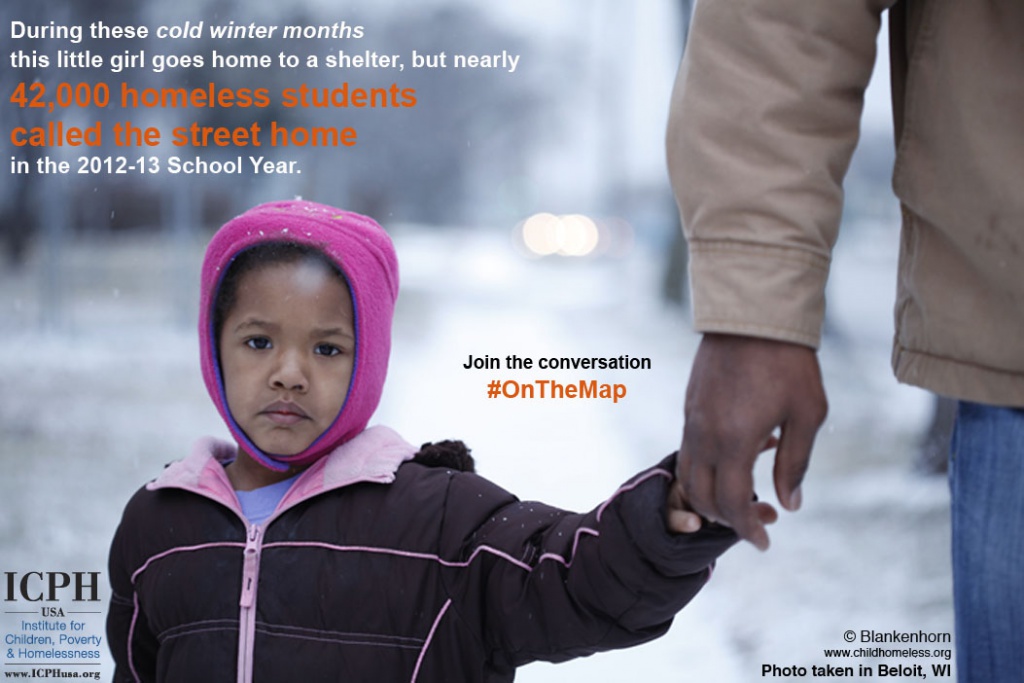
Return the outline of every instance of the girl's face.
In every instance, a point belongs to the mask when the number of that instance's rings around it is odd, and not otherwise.
[[[293,455],[303,451],[334,422],[344,404],[353,370],[355,339],[352,302],[347,286],[322,263],[298,262],[260,266],[240,276],[235,304],[225,318],[219,341],[220,361],[228,407],[236,423],[262,452],[277,455]]]

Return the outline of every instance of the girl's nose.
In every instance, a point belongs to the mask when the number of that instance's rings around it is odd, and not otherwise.
[[[302,392],[308,389],[308,376],[300,353],[292,351],[285,351],[279,357],[278,361],[269,378],[272,387],[280,389]]]

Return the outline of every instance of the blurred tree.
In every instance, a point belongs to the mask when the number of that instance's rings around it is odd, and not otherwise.
[[[380,217],[430,223],[456,223],[466,217],[470,202],[507,181],[523,178],[528,159],[543,137],[537,133],[548,115],[573,97],[571,79],[564,78],[572,54],[558,53],[495,23],[486,10],[465,5],[425,4],[396,8],[365,3],[344,12],[344,23],[365,29],[361,38],[343,36],[285,41],[280,30],[270,39],[209,40],[187,42],[188,51],[207,55],[204,67],[169,71],[150,79],[160,87],[203,87],[212,81],[222,88],[268,88],[272,105],[261,108],[209,108],[169,113],[176,125],[195,119],[201,125],[236,127],[258,123],[265,133],[260,155],[301,160],[303,172],[295,191]],[[350,89],[415,89],[416,107],[294,107],[282,107],[282,91],[287,88],[338,89],[346,86]],[[301,7],[262,8],[258,19],[228,0],[209,0],[200,13],[208,23],[264,23],[282,26],[329,27],[340,22],[337,14]],[[355,127],[359,142],[353,147],[270,147],[267,135],[272,121],[283,127]],[[340,51],[359,58],[370,52],[401,57],[405,69],[327,67],[326,56],[336,57]],[[514,74],[499,68],[453,68],[454,54],[521,55]],[[272,69],[215,69],[208,56],[215,50],[222,54],[260,54],[273,56]],[[414,50],[421,55],[446,55],[446,68],[414,68],[410,57]],[[246,181],[217,189],[239,195],[267,192],[262,183]],[[240,150],[231,148],[183,149],[179,152],[202,152],[205,157],[236,156]],[[277,55],[283,52],[300,58],[298,68],[280,68]],[[159,13],[165,20],[170,10],[162,6]],[[253,197],[235,197],[241,203],[253,201]],[[312,57],[319,66],[306,66]]]
[[[29,163],[31,172],[26,174],[10,174],[0,197],[0,237],[7,262],[16,266],[23,262],[29,242],[38,227],[38,209],[35,203],[35,197],[40,178],[36,173],[36,161],[41,155],[38,147],[15,147],[9,144],[9,158]],[[32,41],[30,47],[24,42],[9,41],[10,49],[3,52],[4,68],[0,70],[0,91],[10,97],[18,83],[30,83],[42,77],[45,71],[32,63],[12,63],[12,53],[19,48],[28,55],[44,54],[52,51],[44,48],[50,45],[51,41]],[[4,3],[0,6],[0,23],[8,28],[14,19],[30,25],[43,24],[43,17],[52,18],[50,2],[42,0],[38,2]],[[3,129],[6,133],[16,127],[30,127],[39,125],[44,118],[40,109],[23,108],[5,101],[0,108],[2,112]]]
[[[671,305],[688,309],[689,298],[688,247],[678,216],[678,210],[673,206],[672,212],[676,217],[670,242],[667,250],[662,280],[662,298]],[[685,49],[692,12],[692,0],[679,0],[679,11],[681,46],[680,55]]]
[[[688,245],[678,220],[678,211],[673,204],[672,211],[677,218],[674,223],[671,238],[666,256],[666,264],[662,281],[662,298],[671,305],[684,309],[688,309],[689,301],[688,260],[689,256]]]
[[[343,80],[360,87],[389,87],[393,81],[403,88],[415,88],[417,102],[414,109],[356,110],[329,113],[334,120],[351,121],[359,131],[360,145],[344,155],[321,166],[325,173],[333,166],[345,168],[351,200],[357,205],[366,201],[365,208],[420,222],[452,224],[466,219],[470,191],[494,191],[503,181],[522,177],[533,148],[545,137],[539,133],[547,112],[574,99],[572,80],[564,77],[568,64],[563,55],[542,51],[540,46],[495,24],[483,10],[460,4],[440,7],[413,6],[369,24],[367,40],[343,46],[348,53],[370,49],[385,54],[403,53],[406,65],[402,72],[320,70],[320,84],[337,84]],[[454,54],[497,55],[520,55],[514,74],[503,68],[453,68]],[[408,59],[413,51],[436,58],[445,53],[447,68],[413,68]]]
[[[0,196],[0,239],[8,263],[17,266],[24,261],[29,244],[40,229],[42,202],[54,200],[45,190],[46,176],[36,174],[36,160],[49,150],[33,146],[13,147],[7,157],[28,162],[31,172],[26,174],[8,174],[9,181]],[[72,44],[67,39],[46,39],[11,41],[2,56],[6,63],[0,73],[0,91],[8,98],[18,83],[31,83],[37,80],[47,85],[49,94],[55,84],[62,81],[74,82],[103,80],[107,72],[87,70],[78,72],[71,78],[68,71],[56,68],[56,53],[57,49],[89,50],[106,58],[121,47],[121,40],[111,40],[92,42],[85,38],[80,44]],[[59,25],[88,27],[91,22],[130,24],[136,19],[140,3],[129,0],[79,0],[69,3],[58,0],[24,0],[0,3],[0,23],[8,28],[12,21],[20,21],[29,26],[48,26],[52,20]],[[4,101],[1,111],[4,132],[17,127],[41,126],[48,120],[71,118],[78,112],[71,110],[53,115],[40,108],[23,108]],[[31,60],[19,60],[12,64],[12,52],[48,56],[50,65],[44,69]],[[111,111],[92,108],[87,112],[93,121]]]

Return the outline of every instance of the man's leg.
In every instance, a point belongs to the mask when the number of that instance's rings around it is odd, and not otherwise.
[[[957,662],[960,683],[994,683],[1024,680],[1024,506],[1024,410],[990,406],[960,401],[952,443],[949,475],[952,498],[952,540]]]

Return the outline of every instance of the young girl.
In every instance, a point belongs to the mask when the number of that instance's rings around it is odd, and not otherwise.
[[[736,540],[732,532],[688,513],[672,478],[672,457],[636,476],[599,507],[584,515],[522,501],[473,473],[469,454],[452,441],[417,449],[386,427],[365,428],[379,401],[388,361],[393,308],[398,292],[398,269],[391,241],[379,225],[365,217],[310,202],[294,201],[259,205],[225,224],[210,243],[203,266],[199,335],[204,382],[236,443],[201,440],[187,459],[172,464],[131,498],[112,544],[109,567],[113,593],[107,625],[118,681],[222,682],[415,681],[512,681],[516,667],[536,659],[555,661],[645,642],[665,632],[674,616],[705,583],[714,559]]]

